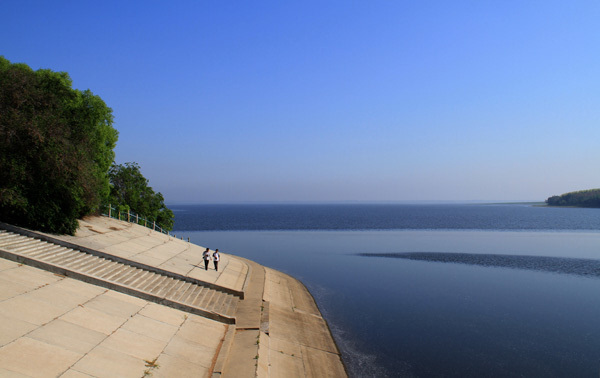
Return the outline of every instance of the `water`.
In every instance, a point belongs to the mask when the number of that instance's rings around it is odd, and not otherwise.
[[[172,207],[176,215],[175,234],[192,238],[194,243],[242,256],[290,274],[303,281],[314,296],[335,337],[351,376],[362,377],[501,377],[533,376],[554,377],[597,377],[600,373],[600,210],[538,207],[517,205],[197,205]]]

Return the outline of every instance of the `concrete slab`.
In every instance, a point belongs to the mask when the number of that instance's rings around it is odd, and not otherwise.
[[[0,279],[0,301],[2,301],[27,292],[33,289],[33,287],[24,286],[23,284],[16,283],[8,280]]]
[[[65,291],[60,286],[52,285],[47,285],[31,292],[28,298],[43,302],[49,305],[59,308],[63,314],[71,309],[87,302],[96,297],[97,297],[97,294],[90,292],[83,292],[83,293],[72,291]]]
[[[247,329],[259,329],[261,324],[261,317],[265,275],[264,267],[248,260],[243,261],[250,266],[249,273],[248,287],[246,288],[245,299],[239,303],[236,316],[237,320],[236,324],[238,328]]]
[[[152,377],[164,377],[169,378],[173,377],[188,378],[207,377],[209,373],[209,369],[201,365],[192,363],[182,358],[178,358],[167,354],[162,354],[157,361],[158,365],[158,368],[152,370]]]
[[[301,354],[291,355],[273,351],[271,350],[269,357],[269,376],[273,378],[305,377],[303,361]],[[333,377],[333,375],[324,375],[324,377]]]
[[[10,317],[4,317],[0,316],[0,346],[3,346],[14,341],[39,327],[38,325],[21,320],[16,318]]]
[[[85,307],[85,306],[79,306],[61,317],[60,319],[80,326],[92,330],[102,333],[106,335],[110,335],[120,327],[129,319],[112,315],[111,315],[103,311]]]
[[[76,363],[71,369],[82,373],[91,375],[100,378],[129,377],[141,377],[146,369],[146,364],[143,359],[136,358],[102,346],[98,346]]]
[[[301,345],[295,342],[291,342],[283,339],[278,338],[275,336],[270,336],[270,348],[274,353],[285,354],[285,355],[299,357],[302,352]]]
[[[31,378],[30,376],[22,374],[12,371],[10,371],[0,367],[0,375],[1,377],[10,378]],[[64,377],[64,374],[63,376],[60,377]]]
[[[213,349],[217,348],[228,327],[224,324],[214,322],[207,319],[199,318],[193,317],[195,318],[190,318],[181,326],[177,335],[179,337],[187,340]]]
[[[328,351],[331,353],[338,353],[337,348],[333,340],[329,335],[328,328],[324,320],[311,315],[287,309],[271,304],[270,309],[270,332],[280,338],[292,342],[296,342],[300,344]]]
[[[258,356],[259,356],[257,363],[257,369],[256,374],[258,378],[265,378],[269,377],[270,364],[270,360],[269,356],[270,352],[270,340],[269,336],[265,333],[261,331],[259,334]]]
[[[2,271],[2,279],[23,285],[23,286],[31,289],[40,287],[60,280],[62,277],[55,275],[47,275],[44,271],[24,265],[19,265],[17,269],[9,269]]]
[[[0,302],[0,318],[19,319],[33,324],[40,325],[47,323],[64,314],[65,310],[51,305],[45,302],[37,300],[21,295]]]
[[[289,276],[266,267],[265,272],[265,283],[264,299],[269,302],[269,336],[269,377],[279,377],[294,371],[298,376],[313,377],[343,377],[347,376],[337,348],[326,323],[320,314],[314,300],[306,288],[298,281]]]
[[[56,288],[56,289],[66,293],[74,293],[81,296],[92,298],[108,291],[106,288],[101,287],[93,285],[81,285],[81,282],[73,279],[63,279],[52,284],[52,287]]]
[[[170,356],[179,358],[189,362],[206,368],[210,368],[215,354],[215,347],[211,348],[182,337],[180,336],[175,336],[171,340],[166,348],[165,347],[164,353]]]
[[[256,369],[258,365],[258,346],[257,341],[259,338],[259,330],[238,330],[235,335],[233,344],[230,351],[230,355],[222,375],[226,377],[247,378],[254,378],[256,373]]]
[[[110,294],[115,292],[110,291],[92,299],[84,305],[85,307],[91,309],[95,309],[120,318],[126,318],[130,317],[139,311],[145,306],[146,302],[136,298],[138,303],[132,303]]]
[[[0,348],[0,365],[3,369],[33,377],[40,377],[57,376],[64,372],[82,357],[82,354],[73,352],[60,347],[27,337],[23,337],[11,343]]]
[[[167,345],[166,341],[160,340],[124,329],[119,329],[102,342],[102,347],[109,348],[122,354],[126,354],[139,359],[151,361],[159,356]]]
[[[11,260],[0,259],[0,271],[2,271],[8,269],[12,269],[18,267],[20,264],[16,262],[10,261]]]
[[[126,322],[123,326],[124,329],[159,340],[168,342],[175,334],[179,328],[175,326],[147,317],[141,315],[137,315]]]
[[[28,334],[28,337],[40,341],[80,354],[84,354],[88,352],[101,342],[108,336],[105,334],[82,327],[72,323],[58,319],[49,323],[43,327],[40,327]]]
[[[155,258],[148,256],[143,255],[145,254],[138,254],[140,255],[136,255],[135,261],[144,264],[151,266],[157,267],[164,261],[161,259]]]
[[[124,302],[133,305],[137,307],[143,307],[149,303],[149,302],[139,298],[119,292],[114,291],[110,290],[107,290],[104,295],[105,297],[109,298],[113,298],[121,302]]]
[[[336,354],[328,353],[324,351],[312,348],[304,347],[302,350],[305,369],[305,377],[342,377],[346,376],[345,370],[340,362],[340,357]]]
[[[189,246],[183,245],[176,243],[166,243],[166,244],[161,241],[161,244],[158,244],[149,248],[146,248],[143,253],[139,254],[141,255],[154,258],[159,259],[163,262],[189,249]]]
[[[60,378],[95,378],[91,375],[86,374],[73,370],[73,369],[69,369],[69,370],[60,376]]]
[[[153,303],[148,303],[139,313],[139,314],[152,319],[165,323],[169,324],[176,327],[180,327],[183,323],[188,317],[186,313],[160,305]]]

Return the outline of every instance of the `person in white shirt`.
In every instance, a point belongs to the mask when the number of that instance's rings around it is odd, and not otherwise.
[[[205,248],[207,249],[203,252],[203,257],[205,265],[205,270],[208,270],[208,267],[210,259],[210,253],[209,248]]]
[[[220,260],[220,255],[218,251],[219,251],[217,248],[213,254],[213,261],[215,270],[218,271],[218,263]]]

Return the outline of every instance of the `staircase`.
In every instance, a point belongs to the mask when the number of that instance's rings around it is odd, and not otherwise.
[[[148,267],[141,267],[136,263],[121,259],[112,259],[108,256],[99,252],[95,254],[89,248],[84,251],[12,232],[0,228],[0,257],[23,263],[114,290],[206,317],[229,324],[234,324],[236,310],[239,300],[238,296],[214,285],[156,268]]]

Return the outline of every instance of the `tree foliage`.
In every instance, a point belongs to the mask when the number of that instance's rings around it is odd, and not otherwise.
[[[25,64],[12,64],[0,55],[0,220],[45,231],[60,233],[74,233],[77,227],[77,219],[98,209],[102,201],[109,193],[108,170],[114,159],[114,148],[119,134],[112,126],[113,119],[112,111],[102,99],[88,90],[83,91],[72,89],[72,82],[67,73],[43,69],[34,71]]]
[[[591,189],[589,190],[585,190],[566,193],[559,196],[555,196],[549,197],[546,201],[547,204],[551,206],[565,206],[588,207],[600,207],[600,189]]]
[[[117,165],[113,164],[109,171],[110,182],[111,186],[109,201],[110,205],[116,205],[121,211],[125,211],[129,210],[141,215],[152,221],[156,221],[161,227],[167,230],[172,230],[174,223],[174,215],[172,211],[165,206],[163,196],[160,192],[156,193],[148,184],[148,180],[141,174],[140,166],[134,162],[121,165]]]

